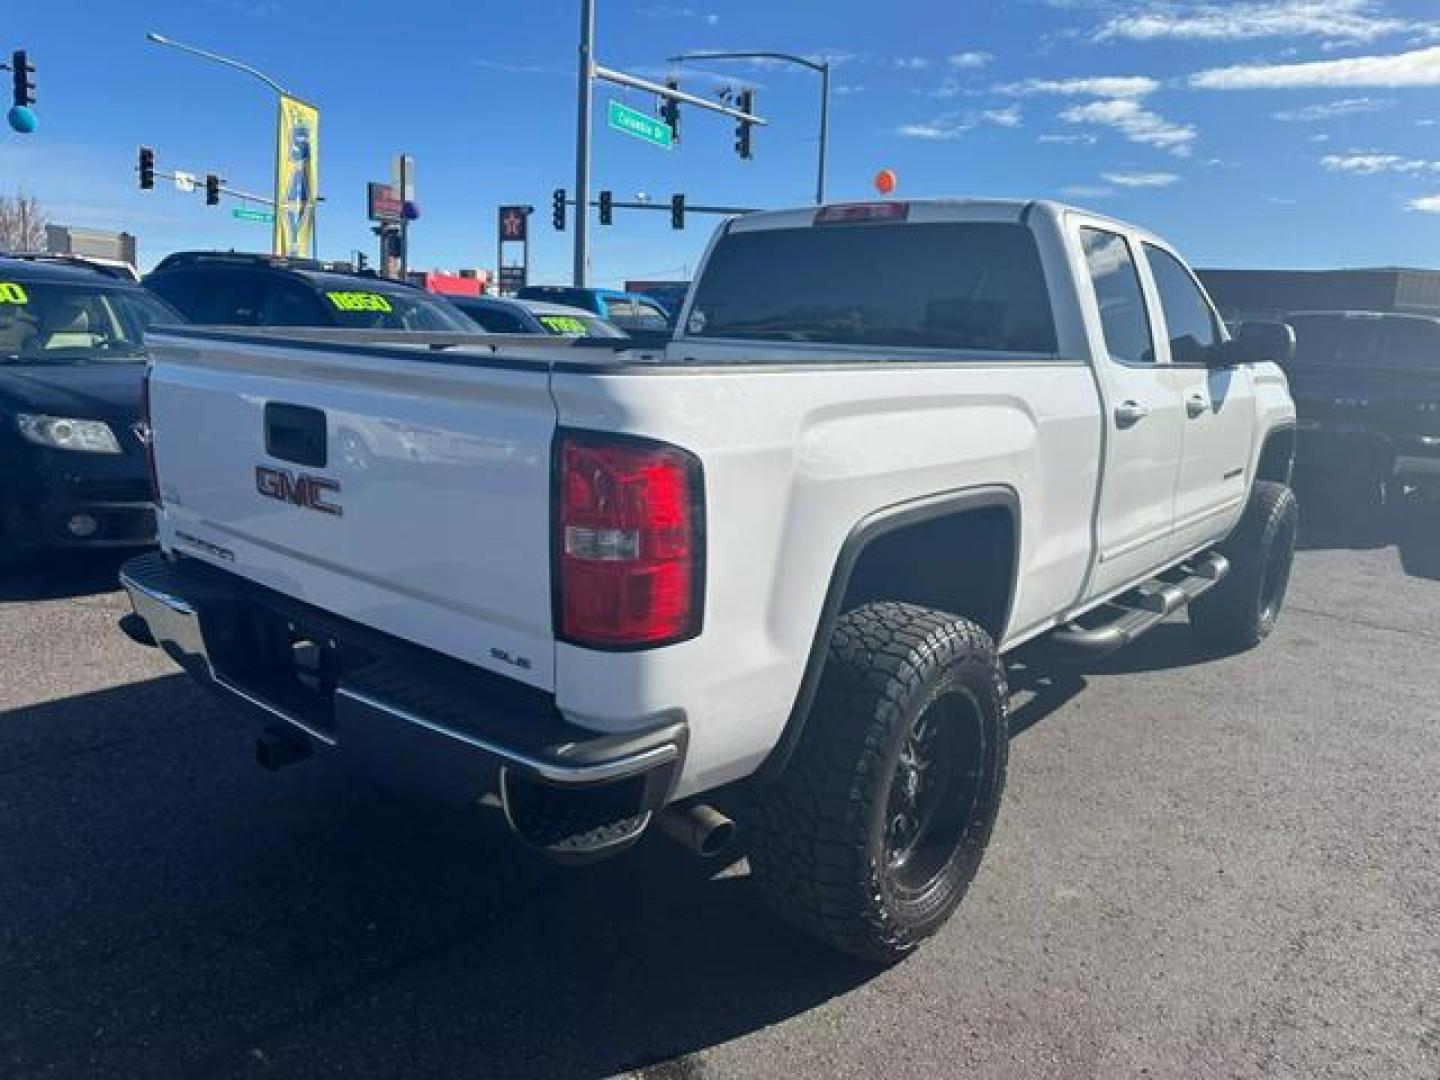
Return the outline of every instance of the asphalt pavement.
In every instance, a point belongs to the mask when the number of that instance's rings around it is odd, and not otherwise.
[[[1440,582],[1404,574],[1396,551],[1338,510],[1324,526],[1311,519],[1280,628],[1259,651],[1220,659],[1199,652],[1182,619],[1163,625],[1129,651],[1081,672],[1020,671],[1009,789],[994,840],[969,897],[948,927],[909,962],[884,972],[834,956],[774,923],[760,906],[739,864],[721,871],[654,837],[623,858],[579,871],[555,868],[516,848],[489,817],[404,798],[324,761],[267,774],[252,763],[253,731],[195,688],[160,655],[130,644],[113,626],[126,604],[113,587],[115,559],[55,559],[0,576],[0,1072],[4,1077],[636,1076],[690,1080],[726,1077],[1440,1077]]]

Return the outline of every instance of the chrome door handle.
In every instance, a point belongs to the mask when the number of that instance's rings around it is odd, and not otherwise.
[[[1186,400],[1186,408],[1188,416],[1193,419],[1202,415],[1210,408],[1207,399],[1202,395],[1197,393],[1189,396]]]
[[[1120,403],[1115,407],[1114,414],[1117,423],[1122,426],[1130,426],[1138,423],[1149,415],[1149,408],[1133,400],[1127,400]]]

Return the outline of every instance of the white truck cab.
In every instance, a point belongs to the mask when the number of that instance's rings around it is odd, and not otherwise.
[[[830,205],[748,215],[719,227],[668,344],[522,343],[487,337],[175,327],[152,335],[148,398],[162,550],[125,566],[132,637],[159,644],[197,676],[267,724],[261,754],[277,766],[321,748],[370,755],[382,770],[423,763],[444,790],[501,806],[518,836],[562,859],[622,851],[655,822],[699,848],[715,847],[732,826],[706,799],[736,782],[752,790],[744,825],[754,877],[780,915],[842,949],[884,961],[903,957],[950,915],[974,875],[1004,787],[1007,695],[1003,654],[1038,637],[1056,651],[1092,655],[1122,646],[1182,606],[1209,646],[1247,648],[1267,636],[1281,608],[1294,544],[1296,507],[1288,486],[1295,413],[1280,366],[1294,339],[1279,324],[1246,324],[1232,341],[1190,269],[1159,237],[1109,219],[1054,203],[965,199]]]

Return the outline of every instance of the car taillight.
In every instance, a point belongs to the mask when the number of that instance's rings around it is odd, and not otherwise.
[[[658,442],[596,433],[562,432],[557,438],[555,454],[556,514],[556,629],[558,638],[579,645],[611,649],[649,647],[676,642],[696,635],[701,627],[703,587],[703,484],[698,459],[682,449]]]
[[[147,475],[149,483],[151,499],[157,509],[162,506],[154,453],[154,431],[151,407],[151,369],[148,365],[142,379],[142,402],[143,446]]]

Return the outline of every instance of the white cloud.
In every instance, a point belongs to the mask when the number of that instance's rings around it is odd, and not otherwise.
[[[927,121],[917,121],[903,124],[895,129],[895,133],[903,137],[931,141],[950,141],[958,138],[981,124],[991,124],[1006,128],[1017,128],[1023,126],[1023,116],[1018,104],[1007,107],[987,110],[948,113]]]
[[[1308,141],[1319,144],[1320,143],[1326,143],[1330,141],[1331,137],[1329,134],[1323,133],[1318,133],[1310,135]]]
[[[1060,193],[1068,198],[1086,199],[1093,198],[1104,198],[1114,194],[1114,189],[1095,185],[1070,185],[1061,188]]]
[[[1017,128],[1023,126],[1023,116],[1019,105],[1011,105],[1006,107],[983,111],[982,116],[984,120],[1002,127],[1011,128]]]
[[[473,66],[485,69],[498,71],[509,74],[534,74],[575,76],[575,70],[567,70],[556,66],[533,64],[515,63],[478,59],[471,62]]]
[[[1060,119],[1073,124],[1096,124],[1112,127],[1124,135],[1129,141],[1166,150],[1179,157],[1189,157],[1196,134],[1193,127],[1169,121],[1129,98],[1094,101],[1086,104],[1068,107],[1060,113]]]
[[[1130,173],[1107,173],[1102,174],[1104,179],[1111,184],[1126,188],[1156,188],[1169,186],[1175,183],[1181,178],[1177,174],[1165,172]]]
[[[895,130],[901,137],[930,141],[949,141],[959,138],[969,130],[969,126],[959,122],[942,120],[906,123]]]
[[[947,60],[951,66],[963,69],[972,69],[984,67],[993,60],[992,54],[981,51],[967,51],[950,55]]]
[[[1440,194],[1431,196],[1421,197],[1410,200],[1407,204],[1408,209],[1414,211],[1440,214]]]
[[[1159,83],[1155,79],[1143,76],[1104,76],[1065,79],[1061,80],[1033,79],[997,87],[998,92],[1017,95],[1051,94],[1069,96],[1088,96],[1108,98],[1136,98],[1146,96],[1159,88]]]
[[[1262,0],[1258,2],[1181,4],[1162,0],[1111,16],[1095,33],[1096,39],[1238,41],[1275,37],[1313,37],[1368,42],[1390,34],[1426,29],[1422,24],[1384,14],[1375,0]]]
[[[1243,65],[1202,71],[1190,77],[1190,86],[1207,89],[1262,89],[1324,87],[1406,88],[1440,86],[1440,45],[1397,54],[1374,55],[1292,64]]]
[[[1423,159],[1407,158],[1400,155],[1370,152],[1339,155],[1327,155],[1321,158],[1321,166],[1328,171],[1362,175],[1373,175],[1381,173],[1413,173],[1431,170],[1440,170],[1440,162],[1431,162]]]
[[[932,62],[928,59],[923,57],[910,56],[912,57],[897,57],[892,60],[893,65],[902,70],[923,70],[928,68]]]
[[[1042,143],[1047,143],[1067,145],[1081,145],[1094,146],[1098,141],[1098,137],[1092,134],[1061,134],[1047,133],[1039,136],[1038,141]]]
[[[1316,104],[1293,109],[1278,111],[1272,114],[1272,118],[1284,122],[1317,122],[1329,120],[1337,117],[1382,111],[1396,105],[1396,100],[1365,97],[1357,97]]]
[[[1432,118],[1422,118],[1415,121],[1415,126],[1424,127],[1428,127],[1435,126],[1440,123],[1440,120]]]
[[[721,18],[717,13],[700,10],[688,7],[679,7],[668,5],[654,5],[636,9],[636,14],[645,17],[661,19],[687,19],[696,20],[710,26],[717,26]]]
[[[832,93],[838,97],[845,97],[865,92],[867,88],[863,85],[845,84],[842,84],[832,87]]]

